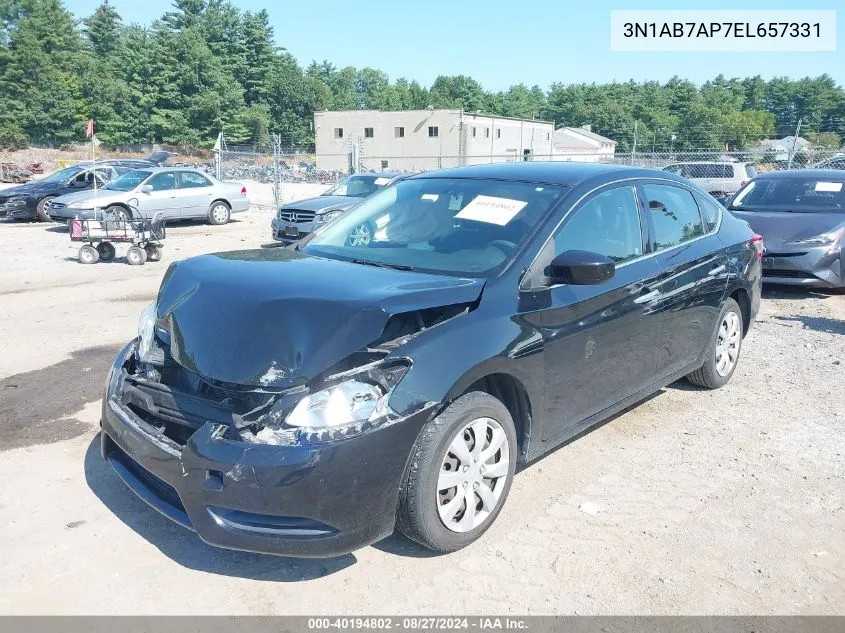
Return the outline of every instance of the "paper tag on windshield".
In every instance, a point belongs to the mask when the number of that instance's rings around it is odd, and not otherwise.
[[[524,201],[496,197],[479,195],[467,204],[455,217],[461,219],[473,220],[505,226],[528,204]]]
[[[374,180],[374,185],[379,186],[386,185],[390,180],[389,178],[383,177],[379,177]]]
[[[843,184],[842,182],[817,182],[815,186],[815,191],[820,192],[839,192],[842,190]]]

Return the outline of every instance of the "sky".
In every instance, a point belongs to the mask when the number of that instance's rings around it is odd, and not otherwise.
[[[808,4],[779,0],[752,2],[714,0],[681,6],[676,1],[534,0],[523,3],[494,0],[366,0],[354,2],[347,0],[233,0],[233,4],[245,10],[268,9],[278,45],[284,47],[305,67],[313,60],[328,60],[336,66],[372,67],[386,72],[392,80],[403,76],[427,86],[439,75],[466,74],[476,79],[488,90],[504,90],[516,83],[546,87],[555,82],[565,83],[657,80],[664,81],[675,75],[701,83],[721,73],[728,77],[760,75],[767,79],[774,76],[805,77],[826,73],[845,86],[845,27],[839,15],[845,15],[845,5],[839,0],[818,0]],[[704,53],[700,52],[611,52],[609,35],[610,9],[838,9],[837,52]],[[171,8],[172,0],[109,0],[127,23],[149,24]],[[65,0],[66,6],[80,18],[90,15],[102,0]]]

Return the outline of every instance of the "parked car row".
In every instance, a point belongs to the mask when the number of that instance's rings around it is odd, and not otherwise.
[[[371,183],[375,192],[344,212],[335,196],[308,211],[340,212],[289,247],[202,255],[172,264],[153,303],[141,315],[138,336],[120,351],[108,376],[102,412],[102,454],[131,490],[166,517],[197,532],[204,541],[220,547],[295,556],[336,556],[388,536],[396,528],[431,550],[448,553],[479,539],[502,511],[517,469],[681,377],[710,390],[730,381],[760,303],[762,240],[749,226],[688,180],[669,172],[605,164],[520,162],[458,168]],[[353,176],[339,198],[368,193]],[[353,239],[362,225],[371,228],[368,240]]]
[[[22,185],[0,191],[0,216],[17,220],[66,221],[75,217],[89,219],[99,212],[106,210],[128,218],[129,205],[135,206],[143,217],[150,219],[156,215],[168,219],[205,219],[212,224],[223,224],[229,221],[231,214],[248,210],[249,203],[245,186],[239,183],[222,182],[197,169],[157,166],[171,155],[167,152],[158,152],[144,160],[124,159],[85,161],[58,171],[44,178]]]

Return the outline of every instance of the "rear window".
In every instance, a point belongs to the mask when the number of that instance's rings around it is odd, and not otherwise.
[[[732,200],[730,209],[749,211],[763,211],[774,210],[813,213],[814,212],[828,212],[845,213],[845,180],[837,180],[829,178],[790,177],[785,178],[758,179],[747,184]]]
[[[685,166],[681,173],[684,177],[695,179],[730,179],[734,177],[733,164],[707,163],[692,163]]]

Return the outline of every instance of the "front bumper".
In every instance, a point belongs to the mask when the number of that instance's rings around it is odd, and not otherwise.
[[[67,207],[57,208],[48,207],[46,210],[48,216],[52,219],[59,222],[64,222],[78,217],[81,219],[95,219],[95,209],[75,209]]]
[[[763,282],[821,288],[845,288],[845,270],[843,270],[843,249],[839,246],[816,246],[792,251],[767,251],[763,257]]]
[[[37,217],[34,204],[30,204],[29,201],[11,202],[7,202],[0,204],[0,218],[19,219],[33,219]]]
[[[101,453],[127,485],[145,502],[173,521],[195,531],[207,543],[224,548],[297,557],[326,557],[344,554],[388,536],[394,528],[399,489],[413,445],[430,412],[426,410],[352,439],[311,445],[279,446],[224,439],[225,425],[209,422],[196,431],[184,446],[176,444],[121,404],[116,393],[106,393],[102,413]],[[127,348],[119,355],[115,371],[121,370]]]
[[[271,222],[271,238],[275,241],[279,241],[288,244],[294,243],[308,236],[316,228],[314,222],[303,222],[295,223],[282,221],[276,215]],[[290,229],[296,230],[296,234],[292,235],[289,233]]]

